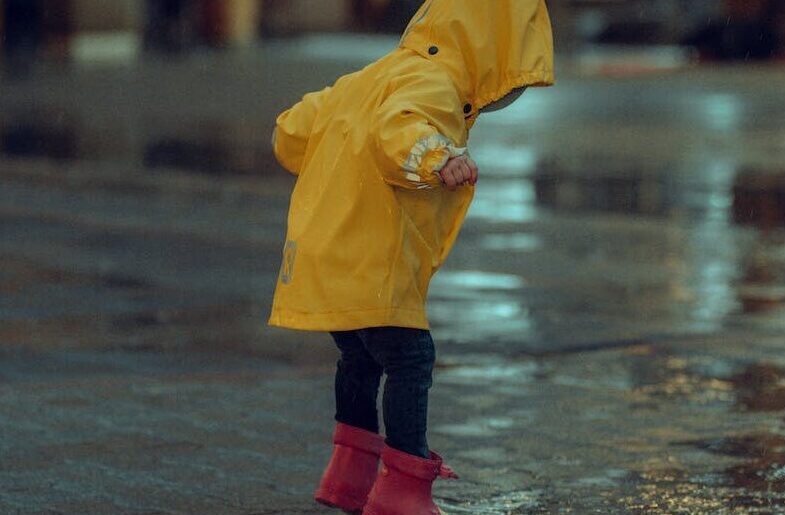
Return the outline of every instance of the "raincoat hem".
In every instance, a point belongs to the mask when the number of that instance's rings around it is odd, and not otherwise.
[[[403,327],[429,330],[429,324],[424,310],[414,310],[398,308],[386,308],[384,309],[375,309],[310,313],[306,313],[289,310],[273,310],[268,321],[268,325],[283,328],[310,331],[344,331],[360,329],[371,327]]]

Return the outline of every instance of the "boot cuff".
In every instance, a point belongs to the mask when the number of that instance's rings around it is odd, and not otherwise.
[[[384,440],[381,435],[362,429],[342,423],[337,423],[334,434],[333,441],[335,444],[344,446],[379,456],[381,452]]]
[[[431,452],[431,459],[425,459],[418,456],[412,455],[385,445],[382,450],[381,455],[382,461],[388,467],[396,470],[406,475],[429,481],[435,480],[440,474],[442,467],[442,458],[435,453]]]

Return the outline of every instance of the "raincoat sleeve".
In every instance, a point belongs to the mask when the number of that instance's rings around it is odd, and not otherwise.
[[[294,175],[299,175],[313,125],[326,96],[331,88],[327,87],[322,91],[306,94],[300,102],[278,116],[272,142],[275,156],[281,165]]]
[[[441,180],[438,174],[450,158],[466,154],[466,148],[458,146],[453,138],[466,132],[462,105],[452,84],[441,84],[437,81],[419,80],[394,90],[378,109],[372,121],[371,129],[380,170],[385,182],[393,186],[409,189],[425,189],[441,186]]]

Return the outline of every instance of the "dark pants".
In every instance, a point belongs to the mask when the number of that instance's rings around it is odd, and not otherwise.
[[[432,374],[435,357],[435,349],[430,333],[426,330],[392,327],[379,327],[331,333],[341,353],[337,366],[335,382],[336,412],[335,419],[339,422],[378,433],[377,397],[382,373],[387,375],[383,397],[383,413],[387,445],[404,452],[426,458],[430,457],[426,436],[428,400],[428,391],[432,384]]]

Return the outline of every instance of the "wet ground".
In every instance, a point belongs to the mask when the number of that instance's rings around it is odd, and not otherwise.
[[[461,475],[462,481],[437,484],[436,495],[451,513],[496,514],[551,513],[785,513],[785,93],[771,86],[785,80],[785,68],[691,69],[634,77],[586,76],[566,62],[557,88],[529,92],[509,110],[480,118],[470,145],[482,173],[474,205],[453,255],[433,283],[429,310],[440,355],[431,412],[431,443]],[[248,54],[207,54],[122,68],[39,69],[0,85],[0,513],[156,513],[275,514],[326,513],[309,499],[330,450],[333,350],[325,335],[271,330],[264,324],[279,263],[291,179],[272,162],[268,146],[273,114],[299,95],[383,51],[388,39],[358,46],[351,38],[281,42]]]

